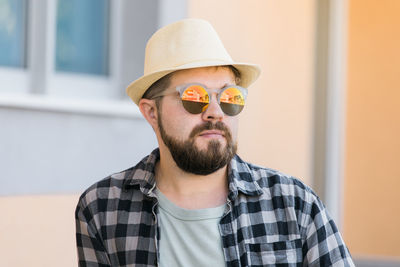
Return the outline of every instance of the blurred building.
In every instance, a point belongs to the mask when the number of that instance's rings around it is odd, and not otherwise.
[[[157,146],[154,135],[136,107],[125,94],[126,85],[143,74],[144,49],[147,40],[157,28],[185,17],[203,18],[212,22],[234,60],[260,64],[263,71],[261,77],[249,90],[248,100],[241,117],[239,136],[239,154],[248,161],[283,171],[301,179],[316,190],[337,222],[358,266],[400,266],[400,260],[400,218],[398,204],[400,137],[400,50],[400,2],[396,0],[251,0],[84,0],[0,0],[0,248],[3,266],[77,266],[74,231],[74,209],[80,193],[94,182],[110,174],[130,167]]]

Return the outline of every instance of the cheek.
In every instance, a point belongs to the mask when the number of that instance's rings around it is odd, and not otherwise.
[[[179,115],[170,113],[168,114],[169,118],[165,118],[164,119],[165,115],[164,113],[163,120],[163,125],[167,134],[172,135],[182,140],[186,140],[190,135],[191,132],[196,125],[196,120],[193,118],[189,116],[185,116],[180,113]]]
[[[181,113],[178,106],[177,106],[175,102],[166,97],[165,97],[162,102],[161,114],[159,114],[161,119],[162,124],[166,133],[175,135],[176,133],[177,132],[182,131],[182,126],[180,123],[180,118],[182,114]]]

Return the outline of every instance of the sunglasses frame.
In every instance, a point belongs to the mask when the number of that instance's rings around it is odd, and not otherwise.
[[[209,101],[208,105],[211,101],[213,96],[212,93],[216,93],[217,95],[217,101],[220,106],[220,100],[222,93],[226,90],[230,88],[235,88],[239,90],[242,94],[245,101],[247,97],[248,91],[246,88],[236,85],[228,85],[222,88],[218,89],[211,89],[200,83],[188,83],[190,84],[186,84],[180,85],[174,88],[175,92],[170,92],[171,90],[169,89],[151,98],[155,98],[164,96],[172,94],[178,92],[182,105],[182,96],[186,89],[192,86],[200,86],[206,91],[209,96]],[[188,111],[191,114],[201,114],[199,113],[192,113]],[[225,115],[232,116],[230,115],[229,115],[224,112]],[[237,116],[240,112],[237,114],[233,116]],[[221,110],[223,111],[222,107]]]

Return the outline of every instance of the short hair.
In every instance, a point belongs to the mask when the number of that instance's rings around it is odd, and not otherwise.
[[[154,96],[161,95],[162,92],[168,88],[171,82],[171,78],[174,73],[175,72],[172,72],[161,78],[152,84],[146,91],[142,97],[142,98],[147,99],[155,99],[155,102],[158,109],[159,105],[162,98],[160,97],[156,97]],[[239,84],[241,81],[241,75],[238,69],[231,65],[227,65],[225,66],[214,66],[218,69],[219,68],[227,68],[231,70],[235,77],[235,84]]]
[[[168,88],[171,82],[171,78],[173,74],[173,72],[172,72],[161,78],[152,84],[146,91],[142,97],[142,98],[147,99],[155,99],[155,102],[158,109],[159,107],[161,97],[156,97],[154,96],[161,95],[162,92]]]

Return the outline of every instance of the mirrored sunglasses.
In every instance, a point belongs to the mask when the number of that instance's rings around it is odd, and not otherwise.
[[[208,107],[212,98],[212,93],[217,93],[217,101],[220,105],[221,109],[226,115],[233,116],[238,115],[242,111],[244,107],[247,94],[247,89],[236,85],[229,85],[221,89],[209,89],[204,85],[196,83],[192,83],[176,87],[176,91],[179,92],[180,97],[183,106],[189,113],[194,114],[199,114],[205,111]],[[158,97],[163,96],[169,94],[168,93],[160,95],[154,97]]]

